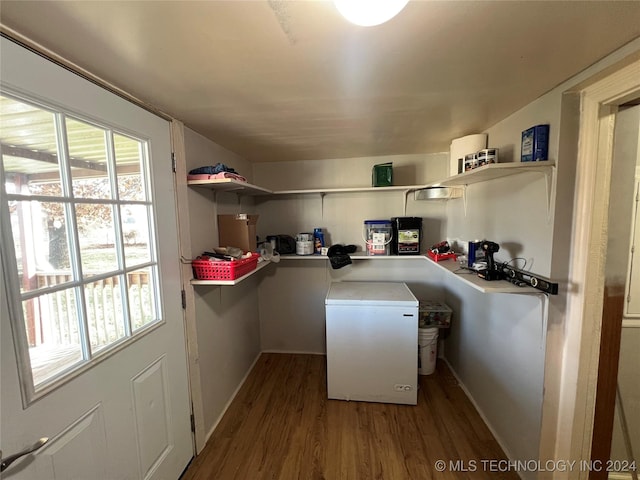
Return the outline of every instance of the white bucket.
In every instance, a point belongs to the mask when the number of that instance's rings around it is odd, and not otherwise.
[[[418,353],[419,375],[430,375],[435,371],[437,354],[437,349],[439,329],[436,327],[418,328]]]
[[[299,255],[312,255],[314,252],[314,242],[312,241],[296,241],[296,254]]]

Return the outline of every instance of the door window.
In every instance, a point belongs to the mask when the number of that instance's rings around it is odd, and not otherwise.
[[[0,98],[0,133],[3,194],[2,247],[9,258],[15,258],[13,272],[4,272],[14,285],[12,324],[17,351],[24,352],[20,374],[28,402],[53,388],[161,322],[158,283],[157,252],[155,242],[147,141],[61,110],[5,91]]]

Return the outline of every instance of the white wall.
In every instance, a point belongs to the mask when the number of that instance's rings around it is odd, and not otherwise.
[[[369,219],[388,219],[395,216],[424,216],[424,246],[442,240],[446,221],[444,214],[445,201],[414,201],[413,194],[409,195],[405,215],[403,211],[404,197],[403,191],[385,191],[381,189],[375,192],[343,193],[331,193],[322,198],[320,194],[314,194],[258,198],[257,209],[261,216],[257,228],[259,236],[263,238],[270,234],[290,234],[313,231],[313,227],[322,227],[325,233],[325,240],[329,243],[357,244],[361,249],[364,245],[363,234],[363,221]],[[276,190],[324,188],[371,187],[371,168],[376,163],[393,162],[394,185],[408,185],[423,184],[446,177],[448,155],[440,153],[425,155],[406,155],[313,161],[262,163],[253,164],[254,176],[260,180],[260,185]]]
[[[561,384],[545,385],[545,368],[560,369],[562,362],[567,297],[576,290],[567,283],[570,250],[580,246],[571,244],[574,187],[577,140],[576,118],[579,112],[575,97],[565,93],[605,68],[640,49],[640,42],[636,41],[559,86],[487,130],[490,146],[500,148],[501,160],[519,161],[521,132],[532,125],[550,123],[549,158],[557,162],[553,188],[548,194],[544,178],[528,174],[483,184],[467,191],[468,209],[466,216],[455,203],[448,203],[448,236],[453,237],[491,238],[502,245],[498,258],[504,260],[516,255],[526,258],[528,269],[559,282],[560,294],[549,299],[549,307],[536,305],[537,300],[520,295],[456,295],[451,287],[447,301],[457,306],[461,320],[453,325],[446,351],[451,365],[510,458],[531,459],[553,451],[553,443],[540,441],[544,395],[553,412]],[[560,345],[551,357],[545,358],[548,342]],[[485,349],[473,362],[469,353],[476,350],[479,342]],[[529,472],[520,474],[525,478],[534,478],[535,474]],[[486,333],[487,324],[494,330],[493,336]],[[500,374],[499,386],[495,384],[498,366]],[[555,437],[558,432],[549,430],[548,436]],[[554,421],[547,423],[552,428]]]
[[[258,278],[243,282],[236,286],[194,286],[195,313],[197,330],[197,345],[204,416],[204,430],[208,436],[217,423],[253,363],[260,353],[260,331],[258,307]],[[253,210],[252,201],[247,197],[237,198],[235,194],[218,194],[216,198],[210,189],[189,188],[188,198],[192,256],[195,256],[218,245],[218,239],[216,215],[220,213],[233,213]],[[251,167],[247,162],[189,129],[185,127],[185,145],[187,170],[220,162],[233,168],[246,177],[251,178]]]
[[[509,294],[485,294],[447,277],[445,302],[455,311],[455,320],[450,329],[450,335],[445,344],[445,356],[466,391],[505,451],[509,458],[524,460],[538,458],[544,365],[545,335],[545,306],[542,296]]]
[[[338,270],[332,269],[327,260],[283,260],[265,276],[260,285],[260,298],[261,338],[263,351],[325,353],[324,300],[330,282],[334,280],[394,280],[407,282],[418,296],[424,299],[442,299],[442,274],[428,266],[424,259],[413,260],[355,260],[353,264]],[[423,218],[423,233],[422,250],[444,238],[446,220],[444,216],[445,201],[415,201],[410,193],[405,214],[403,214],[404,196],[402,191],[381,191],[374,192],[346,193],[332,193],[322,197],[318,194],[272,197],[258,200],[256,207],[260,215],[257,231],[261,239],[271,234],[286,234],[294,236],[300,232],[311,232],[316,227],[324,228],[326,244],[356,244],[362,254],[364,249],[363,222],[368,219],[388,219],[395,216],[416,216]],[[423,184],[446,176],[448,155],[443,154],[384,157],[272,163],[259,163],[254,165],[254,177],[260,179],[260,185],[279,190],[314,188],[366,187],[371,185],[371,169],[374,164],[392,161],[394,169],[394,185]]]
[[[389,162],[393,162],[393,185],[406,185],[421,184],[448,176],[448,152],[441,153],[402,155],[393,155],[381,157],[368,157],[341,159],[326,159],[319,161],[309,161],[256,163],[253,167],[254,177],[259,179],[259,185],[276,190],[327,188],[371,187],[371,167],[376,164]]]
[[[422,258],[413,261],[403,260],[354,260],[353,264],[337,270],[331,268],[328,261],[314,260],[284,260],[264,276],[260,286],[260,309],[262,350],[266,351],[279,352],[326,353],[324,298],[332,281],[389,281],[406,282],[418,299],[443,300],[443,273],[430,266]]]
[[[560,86],[488,130],[490,146],[499,147],[502,161],[519,159],[520,131],[539,123],[551,124],[549,155],[558,163],[555,181],[559,189],[547,191],[546,179],[536,174],[526,174],[468,187],[466,213],[462,199],[440,202],[415,202],[410,195],[405,214],[401,192],[383,192],[297,196],[256,199],[255,212],[259,213],[258,236],[280,233],[293,234],[319,227],[325,228],[328,242],[361,244],[362,220],[407,215],[425,218],[422,249],[442,239],[488,238],[502,244],[498,258],[504,260],[520,255],[528,261],[527,267],[560,283],[561,295],[550,300],[550,309],[536,296],[479,293],[442,274],[426,263],[401,261],[360,261],[342,270],[331,270],[326,262],[314,260],[286,260],[229,293],[223,288],[197,292],[199,347],[208,353],[201,356],[203,393],[208,425],[214,423],[260,350],[324,352],[324,294],[332,279],[407,281],[420,298],[444,298],[456,311],[445,351],[449,363],[510,458],[524,460],[538,458],[547,332],[558,331],[556,341],[563,341],[564,306],[569,290],[562,272],[567,272],[570,243],[576,135],[561,114],[570,97],[563,97],[565,90],[640,48],[638,40]],[[257,163],[250,167],[228,152],[223,152],[193,132],[187,131],[187,158],[191,167],[228,160],[232,166],[241,166],[240,172],[260,185],[271,189],[332,188],[370,185],[371,165],[393,160],[396,183],[417,184],[447,177],[447,155],[439,154],[295,162]],[[189,201],[194,253],[216,243],[215,210],[211,208],[212,192],[191,191]],[[218,196],[218,208],[221,213],[251,210],[253,201],[227,194]],[[561,359],[549,358],[545,364],[559,367]],[[253,334],[257,329],[258,304],[260,337]]]
[[[540,295],[534,296],[515,294],[483,294],[448,279],[446,301],[458,314],[458,321],[452,324],[450,337],[446,343],[446,358],[510,459],[538,459],[543,396],[547,305]],[[550,278],[553,246],[553,207],[550,187],[544,175],[537,173],[525,173],[467,187],[467,209],[455,201],[447,204],[447,237],[451,240],[489,239],[498,243],[501,247],[494,257],[499,261],[514,260],[512,264]],[[534,125],[550,123],[549,159],[558,161],[558,136],[560,117],[560,92],[541,98],[488,130],[488,146],[498,148],[501,162],[520,162],[521,132]],[[535,478],[534,472],[522,472],[523,478]]]
[[[359,261],[341,270],[332,270],[326,262],[285,260],[260,283],[261,342],[263,350],[278,351],[324,352],[324,297],[330,280],[405,280],[420,299],[444,299],[454,310],[453,325],[445,342],[445,356],[507,453],[514,459],[537,459],[543,386],[546,306],[539,297],[498,294],[485,295],[446,276],[423,260]],[[528,267],[540,274],[549,275],[553,211],[544,175],[528,173],[467,187],[466,210],[463,198],[446,201],[415,201],[409,195],[406,216],[423,216],[425,229],[421,252],[440,240],[492,239],[502,245],[497,259],[526,258]],[[291,234],[323,226],[331,243],[352,243],[362,247],[363,220],[402,216],[403,193],[382,191],[373,193],[352,193],[268,198],[256,204],[260,217],[258,232],[261,237],[278,233]],[[371,165],[389,160],[394,161],[394,171],[406,172],[403,183],[417,184],[447,178],[448,154],[296,162],[254,165],[254,176],[264,185],[274,189],[363,186],[370,185]],[[536,123],[551,122],[549,117],[539,118],[537,111],[549,111],[547,101],[528,114],[522,114],[515,127],[508,123],[489,132],[490,146],[501,147],[501,160],[512,161],[517,142],[518,156],[521,131]],[[551,149],[554,159],[557,145]]]

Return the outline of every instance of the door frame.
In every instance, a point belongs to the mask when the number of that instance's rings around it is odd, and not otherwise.
[[[204,409],[202,394],[201,378],[195,309],[195,294],[190,282],[193,277],[191,262],[192,254],[188,205],[188,198],[186,156],[184,132],[184,123],[174,119],[171,123],[171,137],[174,160],[178,225],[178,237],[180,255],[183,308],[188,364],[192,421],[192,428],[194,439],[195,455],[200,454],[206,444],[207,438],[205,430]]]
[[[640,51],[567,92],[579,100],[579,116],[576,120],[578,132],[574,202],[566,307],[562,338],[548,345],[545,380],[545,395],[553,391],[554,400],[545,402],[543,409],[543,420],[540,452],[543,459],[551,458],[560,461],[589,460],[591,456],[602,326],[609,198],[615,116],[619,106],[640,95]],[[571,471],[551,473],[548,478],[588,479],[589,473],[587,469],[576,468]],[[574,112],[563,108],[562,114],[571,116]]]

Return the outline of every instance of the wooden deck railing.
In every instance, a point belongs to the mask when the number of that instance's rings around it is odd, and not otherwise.
[[[30,347],[46,343],[53,343],[59,345],[78,344],[80,341],[76,301],[72,289],[67,289],[41,296],[32,308],[25,308],[25,320],[27,324],[28,340]],[[93,348],[99,348],[123,337],[125,333],[122,318],[122,294],[119,277],[110,277],[84,285],[84,289],[86,304],[90,341]],[[136,271],[127,273],[128,294],[132,328],[136,329],[148,322],[153,310],[151,304],[151,292],[149,288],[149,275],[147,271]],[[36,286],[40,288],[62,284],[72,281],[71,272],[57,271],[36,273]]]

